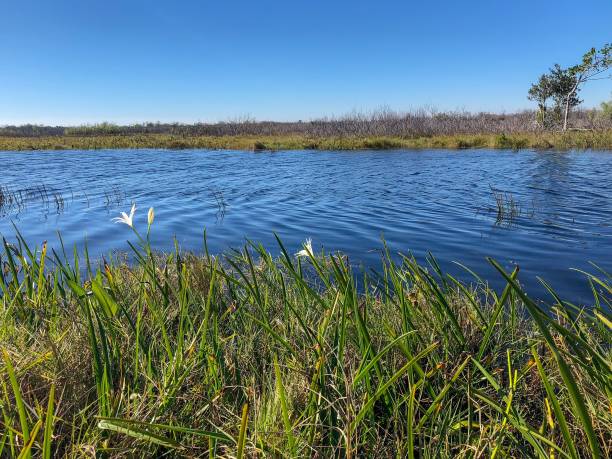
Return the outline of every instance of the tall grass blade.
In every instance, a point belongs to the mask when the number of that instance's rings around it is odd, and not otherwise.
[[[575,414],[581,420],[581,424],[585,431],[591,449],[591,453],[595,459],[599,459],[601,455],[599,444],[593,426],[591,418],[582,396],[578,388],[579,384],[575,379],[569,367],[563,358],[558,348],[547,327],[547,318],[538,307],[523,291],[513,278],[511,278],[495,260],[489,259],[490,262],[511,285],[516,292],[523,300],[531,316],[534,320],[551,350],[559,368],[560,373],[571,399]]]
[[[281,373],[279,366],[277,357],[275,355],[273,360],[277,392],[279,396],[281,404],[281,413],[289,448],[290,455],[295,458],[296,454],[295,447],[296,444],[296,440],[293,434],[293,428],[290,420],[286,394],[285,389],[283,385]]]
[[[244,453],[246,442],[246,437],[248,421],[248,405],[246,402],[243,406],[238,441],[237,455],[237,459],[241,459],[244,457]]]
[[[14,396],[21,429],[21,434],[24,444],[28,444],[30,439],[30,435],[29,422],[19,384],[17,380],[14,368],[7,352],[3,349],[2,351],[6,369]],[[29,451],[25,457],[30,457]]]
[[[558,399],[552,386],[545,372],[535,347],[532,347],[532,354],[540,376],[548,397],[552,404],[553,409],[562,434],[566,444],[569,449],[570,456],[574,459],[580,458],[575,448],[574,442],[571,436],[567,422]]]
[[[103,430],[108,430],[123,434],[139,440],[175,449],[181,448],[180,444],[170,438],[146,431],[137,427],[128,424],[123,422],[108,420],[100,420],[97,427]]]
[[[42,450],[42,454],[44,459],[51,459],[51,449],[53,438],[53,431],[55,418],[54,415],[55,389],[55,384],[52,384],[51,386],[45,419],[45,426],[44,433]]]

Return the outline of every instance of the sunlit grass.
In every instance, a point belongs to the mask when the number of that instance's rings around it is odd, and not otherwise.
[[[102,135],[82,136],[18,137],[0,136],[0,150],[43,150],[88,149],[151,148],[176,149],[200,148],[205,149],[266,150],[295,150],[299,149],[324,150],[390,149],[409,148],[444,148],[455,149],[478,148],[511,149],[612,149],[612,130],[597,131],[535,132],[505,134],[473,134],[439,135],[424,137],[401,137],[353,136],[325,137],[297,135],[251,136],[201,136],[154,134]]]
[[[354,273],[342,254],[326,253],[307,243],[298,256],[289,254],[279,241],[280,257],[274,258],[259,245],[249,244],[240,252],[221,257],[184,253],[156,254],[147,243],[154,212],[149,212],[147,235],[139,235],[130,266],[117,259],[99,264],[64,250],[32,249],[20,238],[15,246],[5,242],[2,254],[0,337],[3,356],[0,366],[0,456],[89,457],[95,456],[278,457],[346,456],[351,457],[609,457],[611,452],[610,303],[612,292],[609,273],[582,274],[593,289],[593,302],[583,309],[563,301],[551,290],[551,307],[546,312],[520,289],[518,269],[509,274],[492,260],[507,286],[497,293],[481,282],[467,285],[441,272],[433,257],[426,268],[408,256],[395,263],[387,254],[381,275]]]

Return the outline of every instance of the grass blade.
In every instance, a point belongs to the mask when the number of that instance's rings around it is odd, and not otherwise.
[[[154,433],[145,430],[130,424],[131,423],[115,420],[103,419],[98,422],[98,428],[105,430],[108,430],[127,435],[133,438],[173,449],[180,449],[181,445],[177,442],[167,437]]]
[[[248,419],[248,404],[246,403],[243,405],[241,421],[238,440],[237,459],[242,459],[244,456],[244,451],[246,443],[246,438]]]

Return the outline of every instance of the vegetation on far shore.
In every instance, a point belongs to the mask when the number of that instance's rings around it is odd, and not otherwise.
[[[150,123],[122,126],[106,123],[73,127],[25,125],[0,127],[0,150],[106,149],[121,148],[154,148],[183,149],[190,148],[256,150],[291,150],[295,149],[334,150],[417,148],[491,148],[514,149],[530,148],[537,149],[612,149],[612,113],[605,102],[600,110],[575,110],[570,113],[571,129],[564,132],[550,121],[557,115],[550,114],[546,126],[540,122],[541,112],[528,111],[510,114],[470,113],[466,112],[438,112],[434,110],[419,110],[404,113],[383,109],[367,114],[354,113],[340,118],[329,118],[304,122],[281,122],[257,121],[247,118],[211,124]]]
[[[31,250],[21,238],[15,246],[4,242],[0,280],[0,456],[41,457],[380,457],[435,458],[519,457],[602,458],[612,455],[611,370],[611,274],[584,275],[593,292],[593,302],[582,309],[559,298],[552,291],[550,309],[545,311],[522,291],[518,269],[510,273],[492,261],[507,285],[502,291],[494,291],[481,281],[469,286],[441,272],[433,258],[426,267],[405,256],[399,264],[386,257],[381,275],[353,273],[345,256],[314,250],[309,242],[296,256],[284,250],[277,260],[257,244],[223,257],[175,252],[164,256],[152,252],[146,232],[133,247],[134,264],[115,259],[97,265],[87,258],[48,249]],[[131,227],[133,212],[118,219]]]
[[[592,48],[584,54],[579,63],[566,68],[556,64],[546,73],[540,76],[538,82],[533,84],[528,93],[528,98],[538,103],[538,110],[537,121],[541,127],[550,129],[560,124],[562,130],[566,131],[569,125],[571,111],[583,102],[579,97],[580,91],[585,84],[592,81],[606,79],[612,79],[612,74],[606,74],[612,67],[612,43],[606,43],[600,49]],[[605,101],[601,106],[603,116],[609,116],[609,107]],[[552,110],[547,104],[551,98],[553,102]]]
[[[189,148],[259,150],[302,149],[338,149],[343,150],[409,148],[477,148],[482,147],[512,149],[530,148],[539,149],[612,149],[612,102],[602,102],[599,109],[578,109],[582,101],[579,97],[582,86],[591,81],[612,78],[607,72],[612,68],[612,44],[605,44],[598,49],[592,48],[586,52],[579,63],[566,68],[556,64],[528,89],[528,99],[537,103],[537,109],[507,114],[485,113],[473,113],[462,111],[440,112],[432,108],[398,112],[385,108],[368,113],[354,112],[346,116],[291,122],[257,121],[247,116],[226,122],[189,124],[149,122],[122,126],[110,123],[75,126],[46,126],[42,125],[0,126],[0,150],[96,149],[107,148]]]
[[[259,150],[337,150],[426,148],[430,149],[441,148],[455,149],[476,148],[511,149],[612,149],[612,129],[599,131],[532,132],[505,134],[465,134],[428,136],[409,138],[394,136],[345,136],[313,137],[297,134],[260,136],[252,135],[200,136],[161,134],[101,135],[83,136],[0,137],[0,150],[19,151],[32,150],[101,149],[148,148],[177,149],[190,149],[195,148],[208,149]]]

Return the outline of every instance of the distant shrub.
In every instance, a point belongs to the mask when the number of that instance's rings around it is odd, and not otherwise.
[[[316,119],[306,122],[291,122],[257,121],[250,119],[238,119],[224,122],[187,124],[177,123],[148,123],[117,126],[111,123],[103,123],[69,127],[28,125],[16,126],[0,126],[0,137],[28,137],[67,136],[74,137],[156,135],[183,136],[209,136],[213,137],[234,136],[305,136],[310,139],[335,137],[388,138],[395,138],[413,139],[418,137],[483,135],[504,133],[509,134],[541,131],[542,127],[538,123],[534,123],[535,111],[526,111],[509,114],[457,112],[440,113],[433,109],[421,109],[405,112],[384,109],[363,113],[353,113],[344,116]],[[580,129],[593,128],[593,110],[575,110],[570,115],[571,126]],[[547,116],[549,122],[546,127],[552,128],[558,123],[562,114],[551,111]],[[598,128],[612,128],[612,117],[608,117],[604,123],[604,117],[598,117]],[[612,109],[605,108],[607,114]]]
[[[554,145],[549,139],[545,138],[539,138],[533,142],[531,146],[534,148],[539,149],[550,149],[555,147],[555,143]]]
[[[529,143],[527,139],[523,138],[518,138],[514,140],[514,144],[513,148],[516,149],[523,149],[528,147],[529,145]]]
[[[185,149],[190,148],[190,146],[187,142],[180,140],[173,140],[169,142],[168,147],[170,149]]]
[[[609,101],[601,103],[601,114],[602,118],[608,121],[612,121],[612,100]]]
[[[375,139],[369,139],[364,142],[365,148],[380,149],[388,149],[399,148],[402,146],[401,143],[395,140],[383,138],[377,138]]]
[[[495,147],[498,148],[511,148],[511,140],[503,133],[495,137]]]
[[[524,138],[519,138],[508,136],[501,134],[495,137],[495,148],[506,149],[514,149],[516,150],[526,148],[529,146],[528,140]]]
[[[316,142],[308,142],[304,147],[304,149],[309,150],[316,150],[319,148],[319,144]]]
[[[111,135],[126,134],[126,128],[112,123],[104,122],[104,123],[65,128],[64,135],[75,136],[104,135]]]

